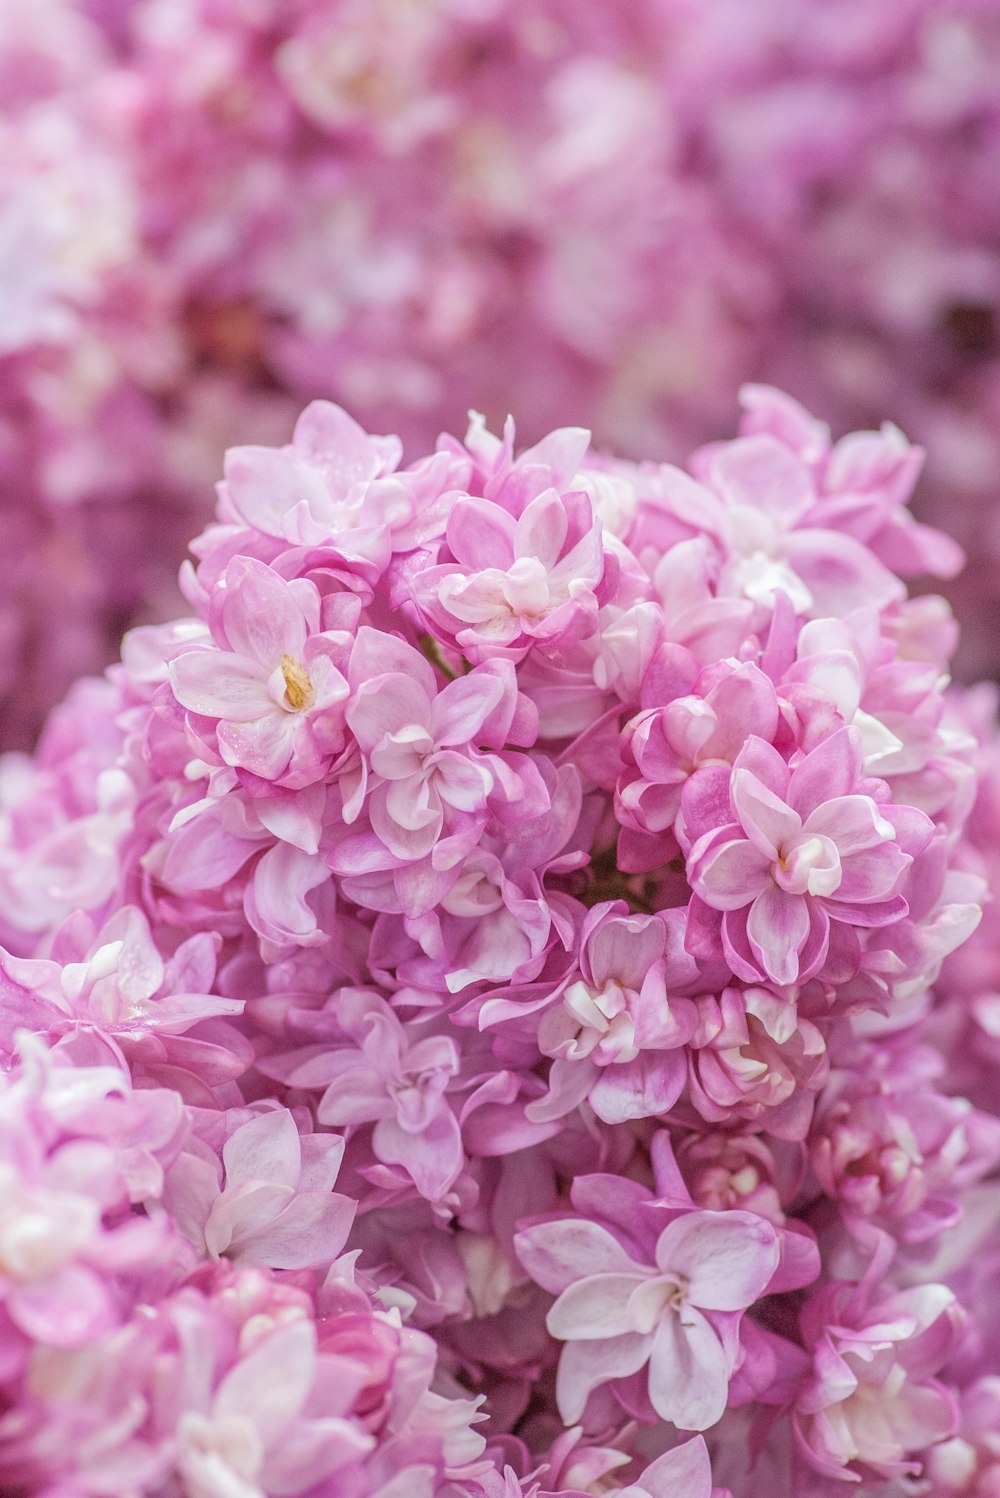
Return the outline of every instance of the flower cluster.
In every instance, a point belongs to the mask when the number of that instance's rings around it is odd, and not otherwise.
[[[741,378],[786,384],[841,427],[873,424],[890,408],[932,452],[925,504],[978,547],[959,598],[995,599],[997,430],[1000,401],[996,190],[1000,146],[996,0],[825,1],[590,0],[252,0],[47,0],[0,15],[0,500],[6,555],[0,633],[9,667],[0,676],[5,745],[32,744],[43,713],[81,670],[102,666],[126,622],[165,617],[176,605],[171,582],[187,536],[199,527],[224,444],[243,439],[286,440],[298,405],[328,396],[424,450],[476,402],[498,423],[509,408],[526,412],[528,441],[566,420],[583,420],[616,451],[675,459],[726,429]],[[964,643],[963,674],[996,670],[993,642],[973,617]],[[933,564],[946,577],[955,559],[946,548]]]
[[[370,436],[338,406],[314,402],[285,446],[230,450],[215,515],[181,574],[189,616],[131,632],[105,681],[83,682],[51,719],[37,755],[0,765],[0,1346],[0,1471],[13,1498],[175,1498],[698,1498],[884,1491],[923,1477],[949,1496],[981,1494],[996,1468],[997,1352],[986,1332],[996,1299],[997,1174],[995,936],[977,928],[995,860],[997,763],[986,696],[947,690],[954,626],[941,599],[908,597],[900,572],[925,569],[949,544],[905,508],[920,461],[894,428],[838,440],[778,391],[748,386],[740,436],[696,451],[686,469],[601,458],[581,428],[557,429],[524,450],[474,415],[467,434],[404,466],[396,438]]]

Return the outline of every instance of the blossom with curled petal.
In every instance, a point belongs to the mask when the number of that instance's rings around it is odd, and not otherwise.
[[[866,785],[859,785],[861,750],[856,730],[842,728],[790,769],[773,747],[752,734],[726,777],[728,806],[708,811],[722,822],[696,836],[710,796],[724,793],[712,783],[694,788],[686,804],[687,865],[694,895],[692,918],[697,930],[689,949],[712,948],[711,931],[735,973],[751,983],[762,979],[788,985],[812,976],[847,942],[846,962],[857,947],[856,929],[879,928],[904,918],[908,909],[902,890],[914,857],[929,843],[933,826],[919,811],[875,800]]]

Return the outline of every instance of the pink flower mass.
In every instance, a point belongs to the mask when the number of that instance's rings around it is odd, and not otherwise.
[[[1000,787],[991,690],[950,684],[956,629],[945,601],[906,586],[955,553],[907,509],[921,456],[894,427],[836,440],[789,396],[751,385],[736,438],[697,449],[686,466],[612,459],[571,426],[521,448],[511,420],[496,437],[481,416],[415,459],[323,400],[308,406],[289,443],[231,448],[211,520],[180,572],[188,614],[131,631],[104,679],[83,681],[51,716],[36,753],[0,761],[0,1486],[5,1498],[529,1498],[994,1498],[1000,1466],[1000,1355],[992,1331],[1000,1288],[1000,1033],[996,921]],[[310,58],[290,49],[283,65],[301,83]]]

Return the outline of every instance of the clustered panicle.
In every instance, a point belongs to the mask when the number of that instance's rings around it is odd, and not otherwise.
[[[849,1493],[986,1498],[1000,1490],[1000,1360],[991,1334],[1000,1266],[996,890],[1000,779],[992,693],[948,685],[955,626],[940,598],[909,598],[901,575],[929,570],[945,543],[905,507],[922,456],[892,427],[837,440],[786,395],[749,386],[739,436],[695,452],[686,469],[600,457],[581,428],[559,428],[525,449],[474,414],[467,435],[405,465],[396,438],[370,436],[338,406],[312,403],[286,446],[231,449],[215,515],[181,572],[189,616],[131,632],[106,680],[82,682],[50,720],[37,755],[0,764],[0,1473],[15,1498],[696,1498]]]
[[[1000,17],[995,0],[711,0],[224,0],[10,0],[0,20],[0,532],[6,560],[0,627],[4,744],[32,744],[45,711],[81,671],[102,667],[126,623],[165,617],[177,606],[172,577],[187,537],[199,528],[223,447],[242,440],[286,441],[296,409],[317,395],[338,400],[372,426],[392,425],[419,452],[476,403],[496,425],[508,409],[523,412],[522,439],[575,420],[616,451],[674,459],[727,430],[738,382],[759,379],[791,389],[841,429],[874,424],[890,410],[932,455],[924,506],[976,548],[957,597],[969,605],[961,668],[965,677],[995,670],[994,640],[981,621],[996,603],[1000,374],[997,172],[1000,168]],[[450,606],[455,630],[483,632],[483,597],[449,592],[423,600],[440,625]],[[535,576],[522,566],[511,585],[527,607]],[[948,576],[956,557],[943,543],[934,568]],[[495,546],[522,560],[518,538],[495,536]]]

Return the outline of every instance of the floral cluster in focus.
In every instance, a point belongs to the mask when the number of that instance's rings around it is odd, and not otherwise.
[[[36,756],[0,763],[0,1472],[12,1498],[705,1498],[919,1493],[980,1498],[996,1485],[1000,1362],[988,1332],[1000,1271],[991,1242],[1000,1224],[996,935],[989,909],[1000,801],[989,697],[948,685],[956,628],[943,600],[906,594],[952,545],[906,508],[922,457],[893,426],[840,439],[777,390],[746,386],[738,437],[696,450],[685,468],[602,457],[583,428],[559,428],[527,448],[474,413],[467,433],[404,465],[399,439],[370,435],[337,405],[313,402],[286,445],[231,448],[211,522],[180,574],[188,615],[131,632],[106,680],[83,682],[51,718]]]

